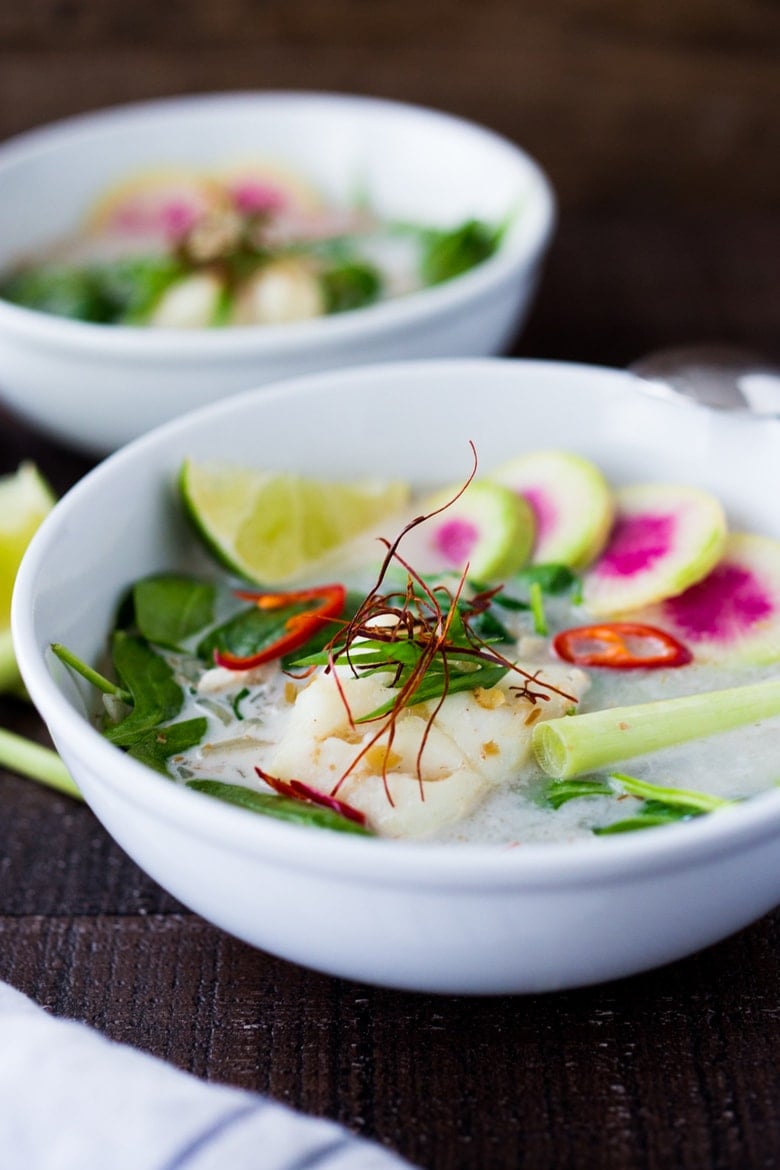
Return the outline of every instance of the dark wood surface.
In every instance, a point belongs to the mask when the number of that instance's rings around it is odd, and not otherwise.
[[[598,204],[607,199],[771,205],[780,198],[780,69],[780,7],[775,0],[455,0],[131,0],[5,0],[0,6],[0,136],[92,107],[175,93],[232,88],[313,88],[372,94],[419,102],[478,119],[524,143],[549,170],[565,203]]]
[[[258,1090],[309,1112],[337,1119],[431,1170],[735,1170],[780,1166],[780,912],[692,959],[620,983],[547,997],[478,999],[403,994],[327,978],[247,947],[187,911],[134,867],[86,808],[0,771],[0,975],[58,1014],[74,1017],[206,1078]],[[480,119],[530,148],[548,168],[561,198],[561,222],[535,311],[515,354],[621,365],[658,346],[709,340],[746,345],[779,357],[778,202],[780,195],[780,11],[775,0],[666,0],[635,6],[614,0],[440,0],[414,5],[403,0],[206,0],[96,4],[93,0],[32,0],[0,8],[0,138],[58,116],[105,104],[177,92],[253,86],[325,88],[417,100]],[[43,439],[0,408],[0,475],[32,457],[61,493],[88,469],[84,459]],[[0,724],[46,739],[35,713],[22,703],[0,700]]]

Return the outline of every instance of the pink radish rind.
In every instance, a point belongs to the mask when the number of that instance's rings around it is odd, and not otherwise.
[[[768,537],[739,533],[729,536],[722,558],[709,575],[676,597],[665,600],[646,615],[690,645],[697,660],[730,664],[765,664],[780,660],[780,542]]]
[[[505,485],[525,500],[531,508],[536,521],[536,537],[532,557],[535,563],[561,563],[577,570],[586,568],[604,547],[613,519],[613,497],[605,477],[595,465],[578,454],[555,450],[541,450],[522,455],[499,466],[490,475],[491,481]]]
[[[660,484],[626,487],[616,493],[616,519],[604,552],[584,577],[584,602],[586,610],[599,617],[633,613],[640,608],[677,595],[704,577],[715,567],[724,549],[727,527],[724,509],[712,495],[693,487]]]

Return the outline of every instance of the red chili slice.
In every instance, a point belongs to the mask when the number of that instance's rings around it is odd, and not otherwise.
[[[312,607],[290,617],[284,624],[285,633],[277,640],[254,655],[240,657],[225,651],[216,650],[214,656],[217,665],[233,670],[247,670],[281,657],[304,645],[329,619],[337,617],[343,611],[346,600],[346,587],[340,584],[332,584],[310,589],[279,593],[258,593],[238,590],[235,594],[245,600],[252,601],[261,609],[272,610],[310,601],[314,603]]]
[[[612,622],[572,628],[561,632],[553,639],[553,649],[560,658],[580,666],[622,669],[676,667],[690,663],[694,657],[688,648],[666,632],[653,626],[632,622]]]
[[[264,772],[260,767],[256,766],[255,770],[258,776],[276,792],[287,797],[327,808],[362,826],[366,825],[367,820],[365,814],[348,803],[328,794],[322,792],[303,782],[293,778],[288,782]]]

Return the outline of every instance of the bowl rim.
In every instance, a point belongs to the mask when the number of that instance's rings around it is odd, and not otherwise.
[[[455,311],[487,292],[512,281],[526,268],[531,272],[549,244],[557,218],[557,202],[550,179],[535,158],[508,137],[473,120],[442,110],[399,100],[341,92],[271,89],[192,94],[120,104],[71,116],[31,129],[0,143],[0,184],[5,171],[73,136],[87,136],[107,130],[110,126],[162,115],[185,114],[200,107],[224,108],[281,104],[330,106],[336,109],[382,109],[403,117],[451,126],[484,141],[514,160],[527,176],[526,206],[520,218],[520,230],[483,263],[450,281],[356,310],[286,325],[236,326],[221,330],[148,329],[140,326],[106,325],[70,320],[0,300],[0,328],[51,346],[84,350],[103,356],[145,360],[156,357],[195,361],[239,358],[247,354],[284,355],[302,349],[325,348],[384,334]]]
[[[494,370],[517,367],[610,379],[620,395],[646,394],[667,408],[698,411],[697,403],[660,399],[631,372],[592,364],[516,358],[477,358],[381,363],[284,379],[204,406],[152,430],[103,460],[63,496],[33,537],[18,573],[12,604],[12,632],[22,675],[32,699],[50,728],[53,738],[92,772],[97,772],[114,797],[203,840],[296,869],[323,870],[347,880],[359,873],[363,881],[429,886],[444,883],[453,888],[476,890],[484,886],[514,888],[521,885],[542,890],[642,879],[648,872],[681,870],[780,836],[780,790],[767,790],[732,808],[685,823],[659,827],[652,832],[570,841],[510,845],[393,840],[311,830],[245,812],[166,780],[107,741],[67,699],[49,670],[50,651],[38,649],[35,627],[34,586],[55,533],[78,512],[82,496],[95,492],[127,464],[133,466],[150,446],[163,447],[178,430],[204,426],[214,414],[253,408],[253,404],[297,394],[312,394],[334,380],[359,382],[392,370],[394,378],[467,369],[482,380],[491,378]]]

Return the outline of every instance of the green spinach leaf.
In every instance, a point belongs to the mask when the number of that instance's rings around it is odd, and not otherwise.
[[[423,246],[420,266],[422,278],[426,285],[435,285],[452,279],[468,271],[492,256],[500,242],[501,231],[478,220],[472,219],[450,231],[427,231],[423,233]]]
[[[140,762],[169,777],[167,762],[170,756],[185,751],[201,742],[207,731],[208,721],[204,716],[153,728],[144,734],[129,747],[128,754]]]
[[[105,728],[104,733],[109,740],[119,746],[130,747],[159,724],[172,720],[182,709],[184,698],[182,689],[175,680],[172,668],[140,637],[118,630],[112,635],[111,646],[114,669],[124,688],[130,693],[133,705],[129,714],[119,722]]]
[[[321,278],[328,313],[337,313],[357,309],[376,302],[382,292],[382,281],[379,271],[372,265],[360,261],[348,260],[323,271]]]
[[[259,792],[239,785],[234,785],[212,780],[193,780],[187,782],[187,787],[251,811],[293,823],[366,836],[373,835],[370,830],[328,808],[279,795]]]
[[[215,585],[180,574],[159,574],[141,580],[134,585],[132,592],[135,620],[139,631],[149,642],[171,649],[178,649],[188,639],[211,624],[214,618]]]

